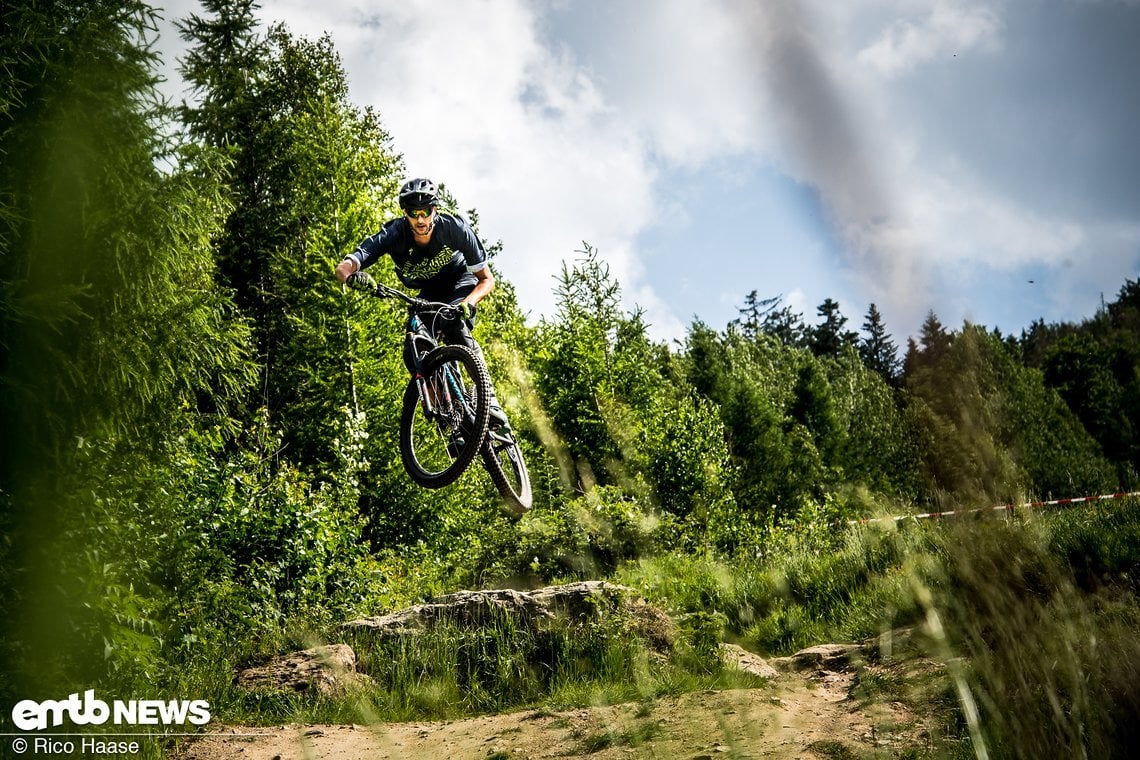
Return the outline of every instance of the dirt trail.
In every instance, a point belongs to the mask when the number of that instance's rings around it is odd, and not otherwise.
[[[215,735],[183,745],[173,756],[179,760],[346,760],[359,758],[510,759],[590,756],[599,760],[636,757],[669,758],[839,758],[872,756],[895,757],[903,748],[926,746],[929,735],[922,721],[900,702],[885,698],[873,702],[856,696],[857,672],[820,671],[783,673],[764,688],[693,693],[642,703],[574,709],[554,713],[529,711],[442,722],[384,724],[376,726],[303,726],[216,729],[250,736]]]

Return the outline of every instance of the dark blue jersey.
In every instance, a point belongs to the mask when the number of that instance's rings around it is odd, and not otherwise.
[[[486,267],[486,254],[475,233],[462,217],[445,213],[437,213],[430,241],[426,246],[416,245],[410,223],[403,217],[389,221],[377,233],[363,241],[351,255],[363,270],[386,254],[392,257],[398,278],[406,287],[419,290],[421,297],[428,300],[450,302],[463,298],[473,289],[477,281],[474,273]]]

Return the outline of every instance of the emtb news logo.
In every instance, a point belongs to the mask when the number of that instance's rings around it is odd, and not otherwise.
[[[67,699],[38,702],[31,700],[22,700],[13,707],[12,720],[16,727],[23,731],[34,731],[62,725],[66,716],[75,725],[104,725],[110,721],[115,725],[184,725],[188,723],[198,726],[206,725],[211,719],[208,702],[204,700],[185,700],[171,701],[149,700],[114,701],[110,704],[95,697],[95,690],[86,690],[81,701],[79,693],[71,693]]]

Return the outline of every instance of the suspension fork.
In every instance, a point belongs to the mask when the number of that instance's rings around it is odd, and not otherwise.
[[[420,400],[426,415],[430,416],[435,413],[434,402],[427,380],[423,373],[422,358],[416,346],[416,324],[414,316],[412,323],[413,329],[408,330],[406,334],[406,351],[412,360],[412,377],[416,383]]]
[[[454,408],[458,405],[454,402],[457,397],[462,398],[462,390],[456,386],[455,374],[446,366],[436,371],[445,373],[444,383],[432,383],[424,376],[421,366],[417,366],[414,376],[425,415],[434,416],[439,408]],[[416,365],[420,364],[417,358]]]

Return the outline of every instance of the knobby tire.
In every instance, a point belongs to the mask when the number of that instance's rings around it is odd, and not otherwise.
[[[474,410],[466,409],[461,427],[464,444],[444,468],[436,469],[422,461],[428,458],[425,451],[418,451],[415,437],[418,426],[426,426],[425,435],[439,434],[438,445],[451,430],[439,430],[436,421],[427,418],[424,413],[419,386],[415,377],[411,379],[405,391],[400,426],[400,452],[405,468],[414,482],[426,488],[439,488],[449,485],[459,478],[482,448],[489,421],[491,381],[486,367],[469,348],[456,345],[444,345],[433,350],[422,360],[423,376],[430,381],[451,362],[456,362],[464,368],[474,388],[465,388],[466,392],[473,393]]]
[[[511,432],[503,434],[492,431],[487,434],[481,453],[484,466],[501,496],[507,509],[517,517],[529,510],[532,504],[532,495],[529,475],[518,443]],[[509,439],[505,442],[497,440],[496,435]],[[505,467],[510,467],[509,473]]]

